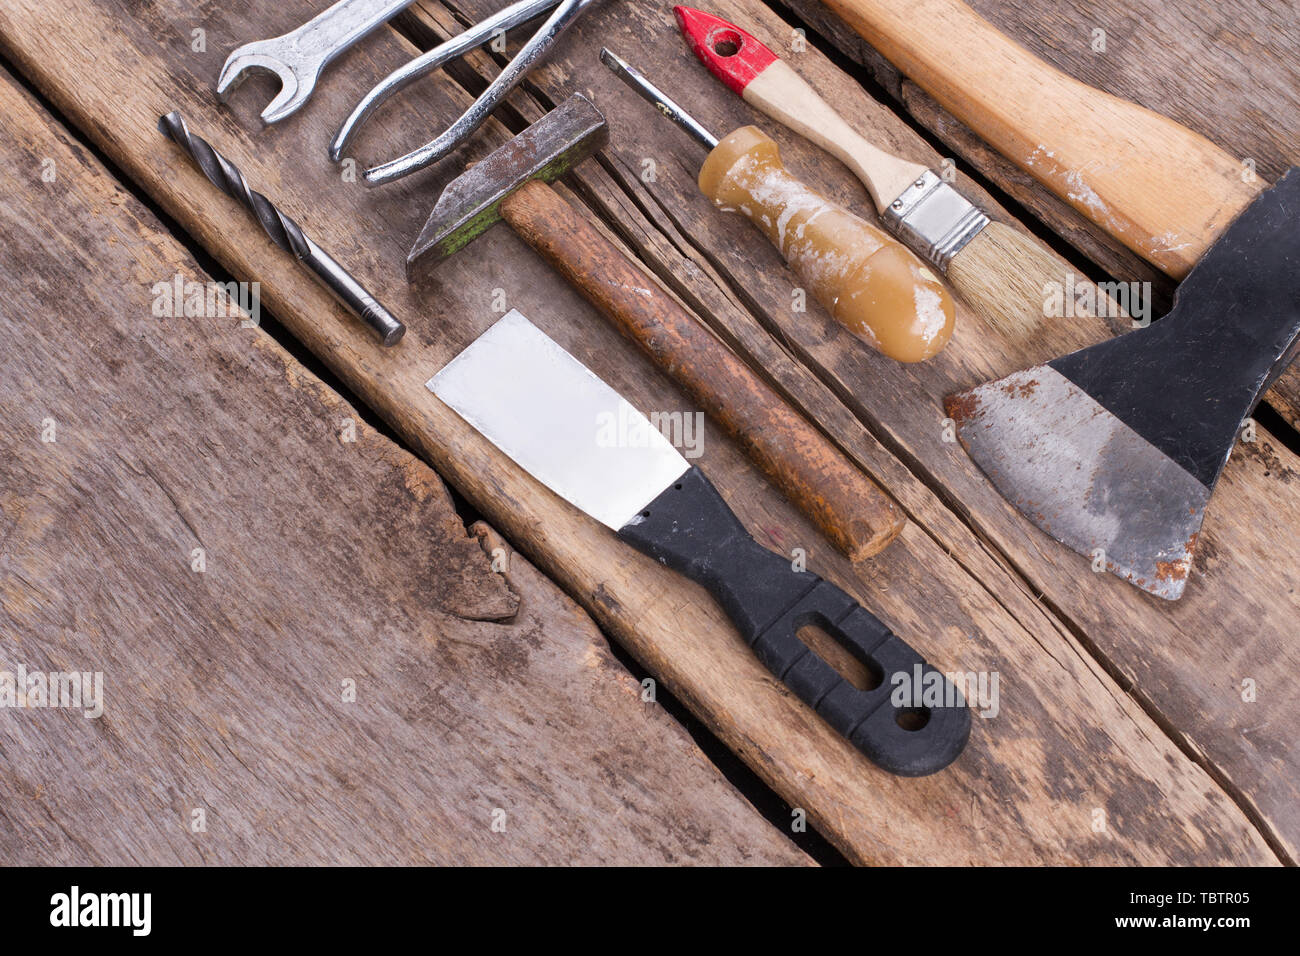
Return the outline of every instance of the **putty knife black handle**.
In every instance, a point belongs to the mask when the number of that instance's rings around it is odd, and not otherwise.
[[[970,731],[970,711],[943,675],[944,703],[956,701],[956,706],[898,708],[892,701],[895,674],[904,674],[912,685],[919,665],[922,676],[938,673],[910,647],[840,589],[811,573],[794,571],[791,561],[757,544],[704,475],[693,467],[618,532],[620,537],[648,555],[705,586],[720,603],[764,665],[827,722],[881,768],[904,777],[934,773],[949,764],[963,749]],[[797,631],[812,624],[830,634],[872,674],[876,685],[868,691],[855,687],[801,640]]]

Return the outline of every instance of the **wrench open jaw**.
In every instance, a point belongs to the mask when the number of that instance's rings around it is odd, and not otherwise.
[[[252,72],[276,75],[282,87],[260,115],[263,122],[269,125],[283,120],[300,108],[313,93],[323,62],[313,71],[304,71],[288,62],[281,54],[281,38],[251,42],[238,48],[226,59],[215,90],[223,102]]]
[[[250,42],[239,47],[227,58],[217,83],[217,93],[222,100],[252,72],[270,73],[279,78],[282,88],[260,116],[267,125],[279,122],[298,110],[310,97],[324,68],[336,57],[410,5],[413,0],[339,0],[298,28],[278,37]]]

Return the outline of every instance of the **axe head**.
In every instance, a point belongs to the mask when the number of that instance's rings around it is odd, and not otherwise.
[[[1269,385],[1295,357],[1300,340],[1300,168],[1294,168],[1273,187],[1256,198],[1223,233],[1179,287],[1171,313],[1150,326],[947,398],[945,403],[964,447],[1001,493],[1042,530],[1140,588],[1172,601],[1182,596],[1207,504],[1245,420]]]
[[[409,280],[422,264],[433,264],[456,253],[501,219],[501,204],[525,183],[535,180],[551,183],[564,175],[578,163],[604,147],[609,140],[606,119],[586,97],[576,94],[451,182],[442,193],[406,260]]]

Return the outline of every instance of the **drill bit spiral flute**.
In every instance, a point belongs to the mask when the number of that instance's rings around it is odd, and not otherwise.
[[[386,347],[396,345],[405,332],[405,326],[361,286],[356,279],[306,235],[294,220],[282,212],[262,194],[252,189],[238,168],[202,138],[192,133],[179,112],[174,111],[160,118],[159,130],[183,149],[194,163],[213,184],[246,207],[255,217],[268,236],[281,248],[293,255],[313,272],[322,284],[350,311],[368,325]]]

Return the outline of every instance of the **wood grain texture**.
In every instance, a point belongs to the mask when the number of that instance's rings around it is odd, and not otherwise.
[[[1156,112],[1092,87],[1047,64],[1008,38],[961,0],[825,0],[827,6],[863,36],[892,64],[1000,152],[1112,236],[1176,279],[1181,280],[1228,224],[1263,188],[1257,176],[1244,177],[1241,163],[1206,138]]]
[[[877,212],[881,213],[926,171],[920,164],[904,161],[879,149],[850,125],[829,103],[783,60],[777,60],[744,88],[743,97],[746,102],[831,153],[857,175],[870,195]]]
[[[209,279],[159,223],[3,74],[0,103],[8,122],[0,162],[25,180],[0,202],[0,226],[17,254],[0,272],[0,327],[7,343],[0,365],[0,669],[102,671],[105,713],[94,720],[70,710],[7,710],[0,714],[0,858],[6,864],[427,864],[803,864],[808,859],[756,813],[616,660],[589,617],[483,524],[467,535],[442,483],[429,467],[364,425],[357,413],[260,331],[228,318],[152,316],[153,283]],[[343,701],[343,681],[355,681],[356,702]],[[205,551],[204,571],[192,570],[194,547]],[[46,160],[58,171],[54,183],[39,179]],[[192,830],[195,810],[205,813],[203,832]]]
[[[745,450],[750,459],[814,522],[822,533],[851,560],[861,560],[880,552],[901,533],[906,521],[900,508],[853,463],[682,306],[648,274],[544,183],[533,181],[502,202],[502,217],[548,262],[633,341]]]
[[[1011,0],[970,0],[975,11],[1031,53],[1083,83],[1162,114],[1224,148],[1245,168],[1247,163],[1263,180],[1272,182],[1300,160],[1300,90],[1293,80],[1300,66],[1293,5],[1286,2],[1221,2],[1217,0],[1072,0],[1028,4]],[[1151,282],[1158,308],[1167,308],[1173,288],[1166,278],[987,144],[840,20],[822,0],[784,0],[785,4],[853,61],[861,63],[923,127],[1117,280]],[[1264,398],[1295,428],[1300,428],[1300,367],[1291,366]],[[1094,42],[1103,30],[1104,50]]]
[[[1023,576],[993,539],[1020,536],[1016,552],[1048,544],[1025,535],[949,444],[916,442],[929,461],[939,452],[974,506],[997,516],[972,528],[948,506],[949,492],[896,433],[937,437],[940,384],[844,344],[845,333],[817,311],[790,318],[790,282],[774,252],[755,243],[748,223],[723,221],[690,191],[700,157],[676,130],[654,124],[594,59],[600,43],[649,50],[654,68],[699,87],[682,99],[720,127],[749,108],[699,92],[713,82],[648,6],[606,3],[578,26],[531,87],[554,102],[575,89],[592,94],[615,122],[616,147],[603,163],[585,164],[574,185],[646,262],[729,342],[806,409],[917,517],[892,548],[855,568],[839,558],[724,438],[708,433],[703,465],[758,539],[780,550],[807,549],[810,567],[846,588],[942,669],[1002,674],[999,716],[976,724],[968,751],[947,772],[905,781],[879,773],[774,681],[750,655],[704,592],[636,554],[528,478],[423,389],[426,378],[492,322],[496,290],[642,409],[689,409],[681,394],[508,230],[493,230],[422,285],[405,287],[401,265],[440,184],[504,139],[499,126],[486,126],[454,165],[376,193],[342,180],[323,154],[334,124],[367,85],[410,56],[410,47],[384,32],[340,60],[304,115],[262,132],[254,117],[265,101],[251,85],[231,112],[214,105],[209,88],[227,48],[254,35],[274,35],[304,20],[311,4],[290,0],[260,13],[172,2],[141,9],[122,0],[83,0],[55,11],[35,0],[16,0],[0,11],[0,40],[7,55],[88,135],[234,274],[263,281],[264,300],[276,315],[515,542],[535,559],[759,773],[853,859],[865,862],[1272,862],[1278,858],[1264,837],[1288,823],[1278,767],[1264,767],[1264,781],[1225,780],[1223,744],[1205,734],[1205,692],[1187,703],[1190,744],[1167,733],[1149,695],[1186,694],[1179,681],[1223,646],[1195,648],[1183,671],[1158,659],[1149,668],[1165,685],[1135,690],[1093,655],[1090,641],[1038,599],[1038,580],[1073,574],[1060,591],[1138,620],[1131,648],[1163,622],[1098,580],[1050,551]],[[256,237],[230,229],[232,207],[160,146],[152,122],[162,105],[177,105],[411,325],[402,346],[383,354],[294,266]],[[431,77],[388,105],[360,145],[366,159],[396,155],[464,108],[469,96],[447,77]],[[131,56],[105,59],[99,84],[75,82],[86,53],[113,32]],[[801,364],[816,343],[855,363],[850,391],[820,366]],[[958,352],[982,374],[1003,360],[995,336]],[[862,198],[847,172],[821,171],[823,187],[849,203]],[[1272,697],[1242,717],[1285,724],[1294,709]],[[869,385],[894,423],[867,415],[852,393]],[[196,57],[180,39],[201,22],[209,32],[209,53]],[[429,6],[429,24],[446,31],[461,25],[446,7]],[[924,144],[899,135],[898,152],[929,162]],[[527,117],[539,111],[526,89],[510,102]],[[1259,794],[1269,799],[1260,821],[1242,811]],[[1232,540],[1222,543],[1225,569],[1238,568]],[[808,156],[788,140],[782,144],[805,172]],[[656,183],[642,183],[643,159],[655,159]],[[968,382],[973,369],[946,367],[949,378]],[[468,67],[491,69],[486,56],[474,55]],[[1233,648],[1253,663],[1256,646]],[[461,3],[467,18],[485,12]]]
[[[1194,753],[1275,838],[1293,849],[1297,838],[1296,696],[1289,677],[1300,663],[1288,641],[1300,604],[1292,574],[1300,562],[1300,542],[1274,534],[1274,527],[1300,527],[1300,501],[1289,491],[1300,462],[1262,430],[1234,456],[1201,538],[1205,542],[1188,595],[1174,607],[1092,572],[1086,560],[1039,534],[991,488],[956,445],[944,439],[940,396],[1098,340],[1109,331],[1100,320],[1069,319],[1050,324],[1039,341],[1009,339],[964,314],[953,342],[936,361],[905,369],[852,346],[826,316],[790,310],[790,279],[775,256],[753,241],[747,223],[719,216],[691,192],[700,150],[667,123],[648,124],[635,97],[592,65],[598,45],[637,44],[639,65],[709,127],[722,131],[754,121],[755,114],[719,88],[676,36],[671,17],[653,9],[629,7],[622,21],[606,16],[587,46],[564,52],[555,68],[562,81],[543,91],[548,100],[575,86],[604,108],[614,127],[607,177],[592,175],[590,163],[577,172],[577,188],[702,316],[743,355],[773,375],[789,394],[884,479],[916,524],[959,560],[1037,637],[1043,610],[1079,641],[1076,650],[1096,660],[1177,741]],[[814,50],[801,50],[791,27],[752,0],[722,0],[710,9],[750,30],[794,65],[892,153],[936,167],[941,157]],[[831,197],[862,210],[867,200],[850,173],[796,137],[769,125],[792,169]],[[859,435],[863,424],[913,470],[905,478],[865,448]],[[1244,681],[1274,686],[1278,693],[1246,702],[1242,696]],[[995,203],[967,179],[959,178],[960,189],[1000,216]],[[651,183],[642,176],[648,159],[660,175]],[[915,578],[905,584],[913,600],[922,586]],[[1009,569],[1023,584],[998,584]],[[1011,652],[1012,638],[998,638],[999,652]],[[822,389],[809,384],[806,369],[815,371]],[[892,565],[893,549],[874,563]]]

